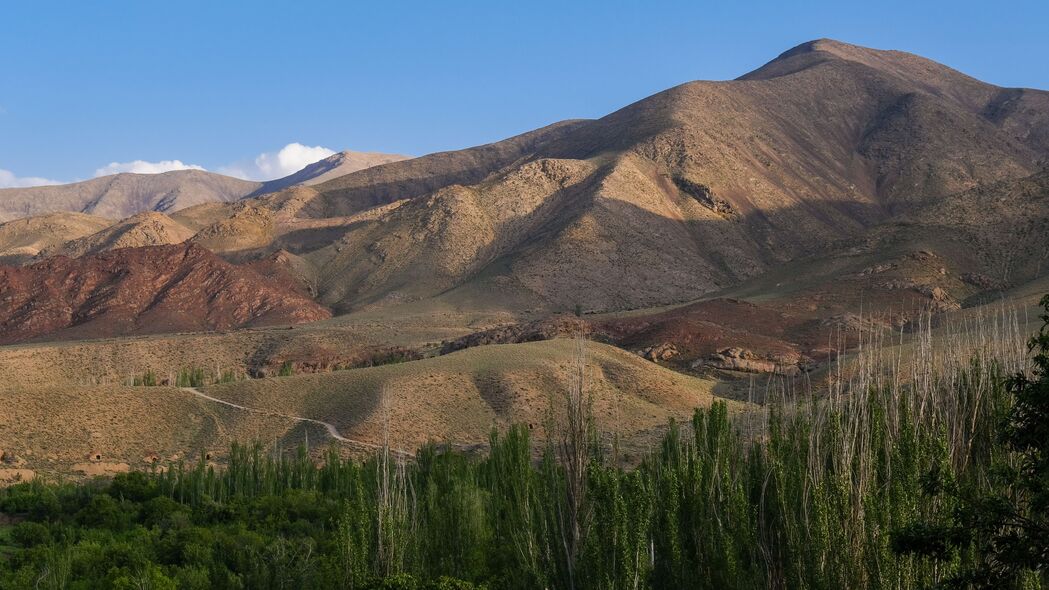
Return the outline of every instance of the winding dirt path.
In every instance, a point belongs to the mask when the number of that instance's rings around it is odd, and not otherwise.
[[[371,450],[381,450],[383,446],[347,438],[341,435],[333,424],[316,419],[251,408],[225,400],[220,399],[206,394],[194,387],[181,387],[182,390],[208,401],[224,405],[247,412],[287,419],[300,422],[316,424],[324,427],[330,437],[342,443]],[[391,448],[390,453],[406,457],[413,457],[414,455],[406,451]]]

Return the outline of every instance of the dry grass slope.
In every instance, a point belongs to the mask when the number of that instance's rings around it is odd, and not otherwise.
[[[550,404],[556,408],[569,383],[569,374],[576,362],[574,340],[553,340],[542,342],[479,347],[430,359],[363,369],[271,379],[245,381],[205,388],[209,395],[242,405],[327,421],[335,425],[344,437],[371,442],[380,441],[384,426],[383,395],[388,405],[391,440],[402,448],[411,449],[426,442],[483,443],[493,427],[504,428],[515,423],[529,424],[541,438]],[[594,396],[594,414],[598,427],[607,434],[616,430],[634,449],[667,424],[668,418],[686,419],[696,407],[707,407],[712,401],[713,382],[665,370],[628,352],[602,344],[591,343],[587,345],[589,387]]]
[[[243,381],[202,388],[208,395],[256,409],[332,422],[343,436],[363,442],[380,443],[384,426],[382,396],[387,396],[392,444],[409,450],[430,441],[483,445],[491,429],[521,423],[530,425],[541,439],[550,408],[557,408],[577,359],[574,340],[556,340],[544,342],[488,346],[421,361],[329,373]],[[191,457],[203,450],[220,451],[233,441],[260,441],[288,447],[305,439],[320,447],[330,442],[321,427],[235,409],[200,399],[185,391],[167,387],[108,386],[26,388],[5,386],[0,393],[6,419],[0,422],[0,437],[5,449],[22,459],[21,467],[38,470],[68,471],[76,463],[92,463],[93,453],[102,455],[100,462],[143,466],[149,457]],[[593,394],[595,420],[603,433],[619,432],[625,452],[639,451],[674,418],[687,418],[694,408],[711,404],[713,383],[662,369],[627,352],[593,342],[587,346],[589,389]]]

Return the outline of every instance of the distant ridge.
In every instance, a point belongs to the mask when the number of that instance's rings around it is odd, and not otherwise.
[[[348,174],[383,164],[405,160],[411,158],[408,156],[371,152],[342,151],[305,167],[301,170],[283,178],[265,182],[262,187],[256,190],[256,194],[263,194],[277,191],[292,186],[299,185],[308,186],[318,184]]]
[[[60,212],[84,213],[114,219],[118,219],[149,211],[167,213],[206,203],[237,201],[251,195],[260,195],[296,185],[311,185],[380,164],[402,160],[407,156],[375,153],[344,151],[312,164],[286,177],[264,182],[249,181],[202,170],[182,170],[153,174],[122,173],[69,184],[22,188],[0,189],[0,223],[15,219]]]
[[[258,189],[263,184],[199,170],[181,170],[155,174],[122,173],[70,184],[22,188],[0,189],[0,221],[57,212],[76,212],[117,219],[148,211],[168,212],[204,203],[236,201]]]

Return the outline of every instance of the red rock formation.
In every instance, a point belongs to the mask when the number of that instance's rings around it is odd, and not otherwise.
[[[188,244],[119,249],[73,260],[62,256],[50,258],[28,267],[0,267],[0,344],[43,338],[83,338],[179,331],[222,330],[253,325],[308,322],[330,317],[330,312],[276,277],[265,277],[249,268],[228,263],[202,247]]]

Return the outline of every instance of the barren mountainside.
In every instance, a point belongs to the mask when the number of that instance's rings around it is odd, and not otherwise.
[[[650,447],[670,419],[682,419],[719,398],[746,415],[768,395],[830,389],[853,379],[848,366],[887,361],[904,381],[949,356],[968,363],[967,351],[987,348],[984,330],[1019,358],[1039,314],[1035,303],[1049,288],[1049,92],[995,87],[913,54],[859,47],[824,39],[801,44],[737,80],[686,82],[594,120],[569,120],[490,144],[411,158],[341,153],[266,186],[195,172],[151,176],[123,175],[65,187],[0,191],[0,215],[25,215],[25,202],[46,214],[0,223],[0,346],[0,400],[14,419],[0,420],[0,443],[30,473],[96,472],[108,465],[154,465],[152,457],[204,458],[238,439],[289,449],[304,443],[316,453],[335,441],[329,426],[362,449],[389,440],[403,449],[434,441],[482,449],[492,429],[523,423],[541,441],[552,410],[583,380],[594,395],[594,422],[605,435],[637,449]]]
[[[75,258],[88,254],[92,254],[114,249],[176,244],[180,243],[192,237],[195,233],[162,213],[147,212],[135,215],[107,227],[97,232],[42,251],[40,257],[59,255]]]

